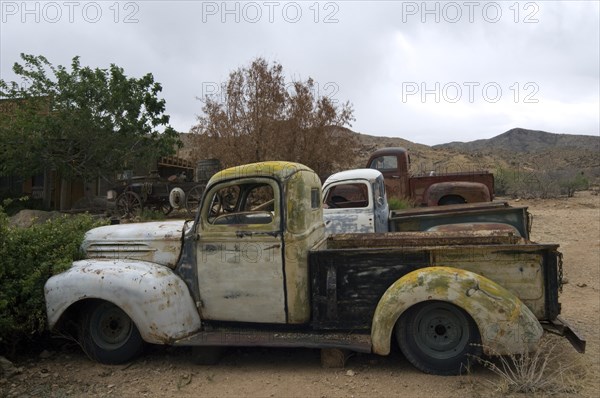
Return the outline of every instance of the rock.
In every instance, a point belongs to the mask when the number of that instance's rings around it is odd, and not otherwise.
[[[0,377],[6,378],[7,379],[15,375],[20,373],[19,369],[18,369],[7,359],[1,356],[0,357]]]
[[[321,350],[321,363],[322,367],[327,368],[343,368],[351,355],[351,351],[342,349],[334,348],[325,348]]]
[[[33,210],[25,209],[27,210],[22,210],[15,215],[10,217],[9,222],[11,226],[15,227],[24,228],[28,228],[35,224],[42,224],[48,220],[60,217],[60,213],[56,211],[49,212],[45,211],[37,210]]]
[[[355,376],[355,372],[352,370],[348,370],[346,373],[347,376]]]
[[[50,358],[53,354],[53,353],[47,350],[43,350],[39,355],[39,356],[41,359],[45,359]]]

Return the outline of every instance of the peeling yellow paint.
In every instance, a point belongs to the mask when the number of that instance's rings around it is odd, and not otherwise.
[[[536,347],[542,334],[542,328],[535,316],[514,294],[489,279],[469,271],[455,268],[437,266],[426,268],[411,272],[392,284],[380,300],[375,313],[372,325],[373,352],[383,355],[389,354],[392,330],[404,311],[417,303],[430,300],[436,300],[450,302],[466,311],[474,320],[480,332],[484,352],[502,355],[530,350]]]

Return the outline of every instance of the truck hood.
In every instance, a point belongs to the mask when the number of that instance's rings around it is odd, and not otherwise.
[[[87,258],[130,259],[147,261],[166,266],[170,268],[175,268],[181,250],[184,232],[190,228],[189,224],[182,220],[169,221],[105,226],[93,229],[87,232],[81,247]]]

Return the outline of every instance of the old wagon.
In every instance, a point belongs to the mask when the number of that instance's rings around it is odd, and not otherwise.
[[[144,208],[159,211],[166,215],[174,209],[185,209],[190,214],[194,214],[197,208],[209,178],[220,169],[220,161],[213,159],[199,161],[195,168],[192,162],[174,157],[163,157],[157,163],[157,168],[148,175],[144,176],[132,176],[131,172],[123,173],[118,180],[118,184],[108,196],[116,198],[115,207],[120,216],[124,217],[139,214]]]

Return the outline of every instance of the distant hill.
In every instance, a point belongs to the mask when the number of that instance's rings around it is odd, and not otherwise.
[[[581,172],[596,184],[600,183],[600,136],[556,134],[542,131],[515,128],[492,138],[466,142],[453,142],[430,147],[399,138],[373,136],[357,133],[360,146],[355,167],[364,167],[369,156],[376,149],[392,146],[403,146],[410,150],[412,161],[411,170],[415,173],[431,170],[446,171],[483,170],[496,171],[500,169],[524,169],[528,170]]]
[[[441,172],[484,170],[495,172],[502,170],[563,171],[573,173],[583,173],[592,182],[600,185],[600,137],[596,136],[556,134],[540,131],[515,128],[492,138],[466,142],[453,142],[446,144],[431,146],[416,143],[397,137],[382,137],[359,133],[346,128],[337,128],[338,133],[356,138],[358,142],[355,161],[352,167],[359,168],[364,167],[371,153],[380,148],[400,146],[408,149],[411,155],[411,171],[416,174],[433,170]],[[191,151],[199,151],[193,145],[189,134],[181,134],[185,146],[178,151],[180,156],[193,159]]]
[[[489,139],[484,139],[467,142],[452,142],[434,146],[434,148],[452,149],[467,152],[501,150],[512,152],[538,152],[550,149],[571,148],[575,148],[600,151],[600,137],[596,136],[580,135],[556,134],[543,131],[514,128],[504,133]]]

